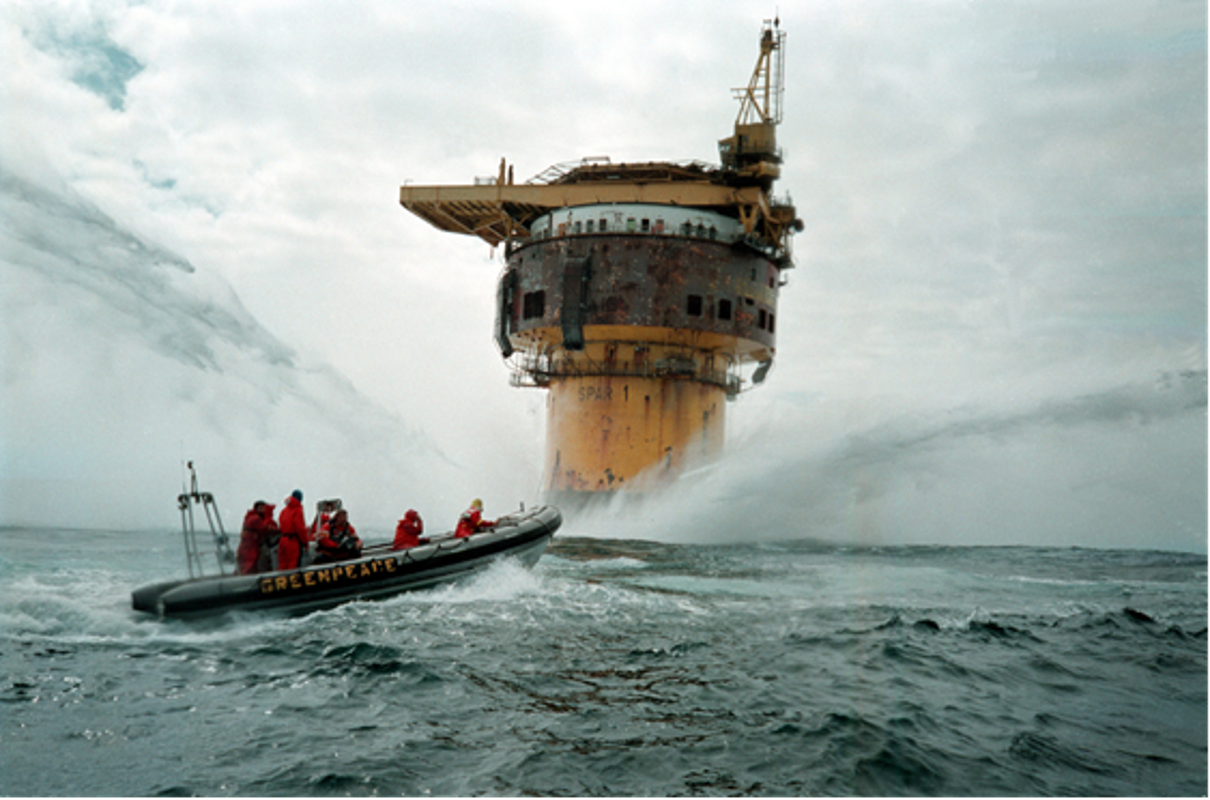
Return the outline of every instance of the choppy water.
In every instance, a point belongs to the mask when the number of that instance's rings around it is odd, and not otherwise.
[[[848,548],[808,542],[738,546],[692,546],[578,538],[571,528],[531,572],[506,563],[465,584],[293,618],[237,614],[202,622],[155,621],[128,610],[131,587],[184,573],[177,534],[0,530],[0,793],[7,795],[629,795],[986,794],[1204,795],[1207,791],[1207,558],[1174,553],[1013,548]]]

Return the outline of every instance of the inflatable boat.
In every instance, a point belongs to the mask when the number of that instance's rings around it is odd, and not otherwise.
[[[188,493],[181,496],[191,577],[141,587],[132,593],[133,609],[163,617],[182,618],[206,616],[234,610],[281,610],[293,613],[305,612],[359,599],[381,598],[407,591],[425,589],[479,572],[500,558],[514,558],[530,568],[536,564],[563,519],[557,507],[540,506],[501,517],[494,526],[462,539],[449,534],[431,538],[429,543],[405,550],[392,550],[390,544],[367,545],[359,558],[259,574],[233,575],[234,565],[220,521],[215,537],[223,575],[193,577],[198,550],[191,536],[192,507]],[[205,506],[208,519],[218,518],[211,495],[195,491],[192,496]]]

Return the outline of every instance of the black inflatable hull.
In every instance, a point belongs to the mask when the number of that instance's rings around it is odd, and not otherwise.
[[[329,607],[353,600],[380,598],[407,591],[423,589],[465,577],[483,569],[499,558],[512,557],[529,566],[535,565],[563,520],[559,511],[550,505],[500,518],[495,528],[464,539],[445,538],[412,549],[397,551],[378,549],[355,560],[308,566],[300,569],[252,575],[189,579],[159,583],[139,588],[132,593],[133,609],[166,617],[182,618],[214,615],[233,610],[282,610],[294,613]]]

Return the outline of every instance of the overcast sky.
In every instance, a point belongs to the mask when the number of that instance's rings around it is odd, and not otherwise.
[[[79,494],[90,500],[46,513],[55,525],[87,522],[101,482],[120,497],[140,483],[112,483],[113,464],[100,453],[138,441],[126,458],[174,466],[220,417],[230,435],[265,452],[293,448],[288,465],[239,452],[242,481],[263,475],[263,488],[240,487],[228,515],[257,494],[276,500],[303,474],[317,495],[335,471],[296,466],[311,438],[326,449],[341,441],[340,412],[312,403],[282,423],[281,396],[348,392],[369,400],[350,445],[399,436],[400,452],[369,456],[361,482],[399,463],[415,490],[386,520],[440,493],[433,516],[448,516],[479,493],[497,507],[535,498],[540,462],[543,394],[511,387],[490,336],[499,258],[481,241],[434,230],[398,207],[402,183],[468,183],[494,173],[502,156],[522,180],[555,163],[608,154],[614,160],[716,160],[738,110],[731,89],[746,84],[758,52],[761,21],[777,11],[786,34],[785,165],[776,193],[792,196],[806,229],[794,240],[797,265],[782,293],[777,364],[764,385],[729,406],[729,451],[724,463],[630,522],[632,534],[680,539],[807,535],[880,542],[1075,544],[1206,549],[1207,83],[1205,2],[502,3],[8,2],[0,12],[0,166],[7,177],[5,429],[2,477],[9,510],[23,497]],[[164,383],[153,403],[124,401],[112,370],[97,361],[143,365],[120,383],[132,389],[163,365]],[[131,313],[130,296],[149,307],[184,307],[198,320],[187,334]],[[214,335],[244,354],[189,365],[183,354]],[[140,525],[157,525],[151,501],[121,500],[103,521],[120,525],[124,508]],[[232,400],[262,361],[279,365],[257,400]],[[33,458],[41,442],[69,440],[93,454],[68,463],[68,451]],[[452,465],[439,490],[420,459]],[[231,408],[264,408],[233,433]],[[115,269],[103,292],[79,274]],[[304,389],[290,371],[334,382]],[[0,521],[29,522],[29,503]]]

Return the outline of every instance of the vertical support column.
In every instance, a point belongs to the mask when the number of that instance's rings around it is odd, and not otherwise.
[[[685,468],[717,457],[723,449],[725,430],[725,390],[721,387],[690,380],[625,376],[567,376],[551,382],[548,397],[544,487],[554,494],[610,492],[625,489],[648,491],[680,474]]]

